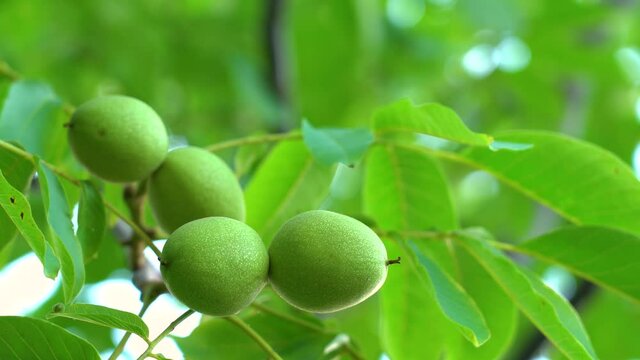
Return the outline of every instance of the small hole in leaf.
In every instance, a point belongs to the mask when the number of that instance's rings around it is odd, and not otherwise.
[[[10,202],[13,204],[15,204],[15,198],[14,197],[10,197]]]
[[[23,221],[24,217],[24,212],[21,212],[20,215],[20,217]]]

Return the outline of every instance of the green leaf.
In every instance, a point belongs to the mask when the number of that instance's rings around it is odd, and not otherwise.
[[[229,360],[260,359],[267,358],[265,352],[243,331],[233,324],[221,318],[212,318],[202,322],[187,338],[174,338],[187,359],[197,360],[222,359]],[[319,332],[307,328],[300,325],[269,314],[258,313],[243,319],[246,323],[265,339],[274,350],[284,358],[288,360],[294,360],[319,359],[325,347],[336,334]]]
[[[26,150],[43,158],[48,161],[55,161],[61,158],[66,148],[66,130],[63,126],[64,120],[62,109],[62,102],[49,85],[40,82],[30,81],[17,81],[12,84],[8,96],[0,113],[0,138],[6,140],[14,140],[24,146]]]
[[[301,141],[292,141],[278,144],[273,150],[254,175],[245,192],[245,199],[247,207],[247,224],[254,228],[261,236],[265,243],[270,243],[272,237],[286,220],[301,212],[317,208],[328,193],[329,188],[334,172],[333,168],[318,164],[313,158]]]
[[[640,282],[637,277],[640,272],[640,238],[628,233],[613,229],[592,226],[563,228],[517,245],[517,250],[555,264],[565,267],[570,271],[599,285],[636,300],[640,302]]]
[[[71,303],[75,298],[83,287],[85,279],[85,273],[82,250],[80,243],[74,233],[71,218],[71,212],[65,195],[61,185],[56,175],[47,167],[40,163],[38,167],[38,171],[42,194],[45,210],[49,224],[55,235],[51,237],[53,242],[52,246],[56,255],[60,262],[62,277],[62,282],[66,303]]]
[[[474,132],[469,129],[453,110],[439,104],[434,103],[430,103],[422,105],[415,105],[408,99],[404,99],[391,104],[384,107],[374,114],[373,121],[373,127],[376,134],[381,134],[391,132],[409,132],[425,134],[453,141],[464,144],[478,146],[487,146],[491,144],[493,140],[489,135]]]
[[[106,224],[106,216],[103,201],[101,195],[92,183],[88,181],[83,181],[79,205],[78,216],[78,223],[77,236],[83,251],[83,259],[86,261],[94,259],[102,241]]]
[[[5,177],[7,182],[15,189],[23,192],[30,182],[34,169],[33,163],[27,159],[3,148],[0,148],[0,169]],[[0,211],[0,250],[15,237],[16,231],[16,227],[4,211]]]
[[[11,221],[43,264],[45,275],[50,278],[55,278],[58,271],[58,265],[52,248],[46,241],[45,237],[40,229],[34,220],[30,205],[25,196],[11,185],[4,176],[3,172],[0,170],[0,206]]]
[[[447,340],[458,336],[462,337],[457,330],[453,329],[450,322],[441,311],[434,297],[413,268],[401,263],[390,268],[385,283],[380,291],[381,313],[380,336],[385,351],[392,359],[440,359],[446,352]],[[385,246],[389,254],[397,254],[406,258],[408,255],[392,241],[385,241]]]
[[[519,267],[503,254],[490,245],[490,235],[481,229],[471,229],[458,232],[458,240],[469,252],[487,271],[513,300],[519,308],[552,343],[570,359],[593,359],[597,358],[590,341],[577,313],[567,301],[543,283],[538,276],[529,270]]]
[[[472,256],[462,246],[454,246],[455,253],[458,263],[459,279],[466,292],[473,298],[483,314],[491,333],[491,337],[486,343],[479,347],[475,347],[461,336],[452,343],[449,349],[449,354],[451,359],[465,360],[469,359],[478,360],[487,360],[502,359],[512,343],[515,336],[519,315],[516,306],[509,296],[504,292],[500,286]]]
[[[432,291],[440,308],[444,314],[460,331],[472,344],[478,347],[483,344],[490,338],[491,334],[483,315],[474,301],[457,282],[440,269],[438,265],[417,247],[413,241],[409,241],[408,244],[410,256],[409,260],[418,272],[421,280],[425,283],[426,287]]]
[[[95,348],[85,340],[52,323],[38,319],[23,317],[5,316],[0,318],[0,358],[8,360],[38,359],[63,360],[99,360],[100,356]]]
[[[448,186],[443,173],[437,163],[423,153],[390,145],[377,145],[370,149],[366,159],[363,197],[365,213],[373,219],[380,228],[391,231],[435,228],[446,229],[456,229],[457,223]],[[443,314],[431,293],[411,267],[403,264],[392,266],[389,270],[387,279],[380,292],[382,316],[382,341],[391,358],[406,359],[436,359],[443,355],[449,338],[459,336],[457,332]],[[386,241],[385,244],[390,258],[407,255],[394,242]],[[446,252],[444,242],[425,244],[425,249],[438,255]],[[447,262],[451,260],[438,257],[438,261]]]
[[[378,226],[386,230],[409,230],[426,229],[434,227],[443,230],[451,230],[457,228],[457,219],[453,208],[451,195],[444,174],[436,162],[421,152],[390,145],[377,145],[370,150],[367,159],[364,187],[364,201],[365,211],[376,221]]]
[[[47,318],[60,317],[69,318],[111,328],[121,329],[138,335],[144,339],[148,339],[149,335],[149,329],[142,319],[138,316],[132,313],[118,310],[102,306],[89,304],[72,304],[64,306],[60,304],[61,309],[55,309],[53,313],[48,314]]]
[[[500,141],[530,143],[535,146],[529,150],[521,152],[502,151],[498,152],[477,148],[470,148],[462,154],[465,158],[453,160],[460,160],[491,173],[499,179],[553,210],[574,223],[596,225],[618,228],[640,234],[640,184],[629,166],[610,152],[592,144],[559,134],[535,131],[512,131],[496,137]]]
[[[373,141],[373,136],[369,129],[318,129],[314,127],[305,119],[302,125],[302,131],[305,144],[316,159],[322,164],[329,165],[339,162],[352,167],[361,158]]]

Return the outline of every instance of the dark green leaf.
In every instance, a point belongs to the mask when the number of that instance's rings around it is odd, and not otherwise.
[[[640,282],[637,277],[640,272],[640,238],[634,235],[613,229],[590,226],[584,227],[571,227],[558,230],[528,241],[517,246],[518,250],[546,261],[563,266],[577,275],[636,300],[640,302]]]
[[[12,84],[7,98],[0,114],[0,138],[7,140],[14,140],[24,146],[26,150],[39,156],[48,161],[57,161],[65,151],[66,130],[63,126],[64,120],[62,113],[62,102],[48,84],[32,81],[17,81]]]
[[[414,105],[409,99],[404,99],[391,104],[382,108],[374,115],[373,122],[373,127],[376,134],[381,134],[389,132],[409,132],[425,134],[465,144],[479,146],[489,146],[493,141],[491,137],[485,134],[475,133],[469,129],[453,110],[439,104],[433,103],[421,105]]]
[[[83,287],[85,279],[85,273],[82,250],[80,243],[74,234],[71,219],[71,211],[61,185],[56,175],[47,167],[40,164],[38,167],[38,171],[42,194],[48,221],[51,228],[56,236],[52,236],[53,245],[52,246],[59,261],[62,275],[62,283],[65,296],[65,302],[69,303],[73,301]]]
[[[245,197],[247,208],[247,223],[255,229],[262,237],[263,241],[268,244],[275,233],[286,220],[301,212],[317,208],[317,207],[327,195],[334,172],[333,168],[321,165],[316,162],[301,141],[282,142],[275,147],[254,175],[245,192]]]
[[[302,125],[302,131],[305,144],[316,159],[322,164],[329,165],[339,162],[352,167],[361,158],[373,141],[373,134],[367,129],[319,129],[315,128],[305,119]]]
[[[529,270],[519,267],[503,254],[490,245],[490,235],[480,229],[471,229],[457,233],[460,244],[466,248],[487,271],[513,300],[519,308],[556,347],[571,359],[593,359],[597,358],[590,341],[577,313],[567,301],[542,282],[539,277]]]
[[[0,359],[12,360],[40,359],[55,360],[99,360],[100,356],[94,347],[83,339],[54,324],[38,319],[23,317],[6,316],[0,318]]]
[[[141,318],[135,314],[106,307],[97,305],[87,304],[72,304],[64,306],[60,304],[62,308],[49,314],[47,318],[58,317],[63,317],[86,322],[107,327],[121,329],[138,335],[144,339],[148,339],[149,334],[149,330],[147,326]]]
[[[37,256],[43,264],[45,275],[50,278],[55,278],[58,271],[58,265],[52,248],[46,241],[42,232],[34,220],[29,202],[23,194],[12,186],[4,176],[2,171],[0,171],[0,205],[10,220],[15,226]]]
[[[92,183],[88,181],[83,181],[78,213],[78,223],[77,236],[83,251],[83,257],[86,262],[94,258],[103,238],[106,222],[105,208],[100,194]]]
[[[0,147],[0,169],[9,184],[16,189],[23,192],[29,183],[35,167],[31,161],[8,150]],[[16,227],[4,211],[0,211],[0,250],[13,239],[16,233]]]
[[[491,334],[483,315],[474,301],[457,282],[440,269],[438,265],[424,253],[411,240],[408,245],[411,251],[410,262],[414,265],[428,289],[433,293],[440,308],[450,321],[457,326],[463,335],[467,339],[476,346],[482,345],[490,338]]]

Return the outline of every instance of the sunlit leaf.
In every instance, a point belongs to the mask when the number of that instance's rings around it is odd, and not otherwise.
[[[52,323],[38,319],[23,317],[4,316],[0,318],[0,359],[34,359],[67,360],[71,359],[78,360],[99,360],[100,356],[94,347],[85,340]]]
[[[327,195],[334,172],[333,168],[318,164],[313,158],[301,141],[294,141],[290,142],[284,142],[275,147],[254,175],[245,192],[245,196],[247,212],[247,223],[255,229],[262,237],[263,241],[268,244],[275,233],[286,220],[303,211],[315,209]]]
[[[12,84],[7,98],[0,113],[0,138],[4,140],[14,140],[21,144],[26,150],[39,156],[48,161],[56,161],[61,157],[66,148],[66,129],[62,126],[65,121],[62,111],[62,102],[48,84],[34,81],[17,81]]]
[[[637,277],[640,272],[640,238],[634,235],[613,229],[591,226],[584,227],[571,227],[558,230],[541,236],[518,245],[518,250],[552,263],[563,266],[577,275],[585,278],[600,285],[640,301],[640,282]]]
[[[533,199],[545,205],[576,224],[602,225],[640,233],[640,183],[628,165],[606,150],[591,144],[559,134],[534,131],[512,131],[496,137],[498,140],[534,144],[533,148],[520,152],[501,151],[497,152],[479,148],[470,148],[463,152],[463,161],[492,173],[499,179],[521,191]]]
[[[148,339],[149,335],[149,330],[147,326],[141,318],[135,314],[106,307],[97,305],[87,304],[72,304],[64,306],[59,303],[54,311],[48,314],[48,318],[58,317],[62,317],[90,323],[107,327],[121,329],[138,335],[144,339]]]
[[[410,100],[406,99],[395,102],[382,108],[374,115],[373,122],[374,131],[378,134],[390,132],[409,132],[425,134],[465,144],[479,146],[487,146],[493,142],[491,137],[485,134],[475,133],[469,129],[453,110],[439,104],[433,103],[421,105],[414,105]]]

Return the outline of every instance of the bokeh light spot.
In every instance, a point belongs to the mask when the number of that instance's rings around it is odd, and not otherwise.
[[[404,28],[404,29],[413,27],[418,24],[425,14],[425,0],[387,0],[386,13],[391,24],[399,28]]]
[[[473,77],[478,78],[482,78],[487,76],[495,70],[496,66],[492,55],[493,51],[493,47],[487,44],[480,44],[473,47],[463,55],[462,62],[462,66],[467,73]]]
[[[492,60],[497,65],[500,70],[511,73],[520,71],[527,67],[531,59],[531,53],[529,48],[522,40],[517,37],[512,36],[503,39],[493,51],[492,54]]]

